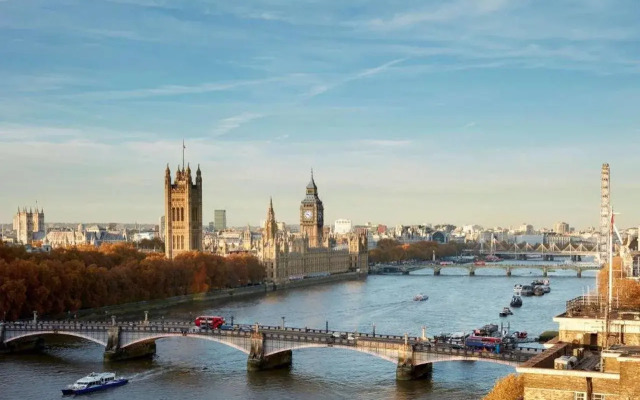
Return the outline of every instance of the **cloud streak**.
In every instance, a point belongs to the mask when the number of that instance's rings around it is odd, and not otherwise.
[[[225,82],[207,82],[195,85],[164,85],[153,88],[148,88],[128,90],[116,90],[108,91],[88,92],[71,95],[68,97],[95,100],[119,100],[136,99],[152,97],[165,97],[192,94],[202,94],[214,92],[227,91],[248,87],[256,86],[285,81],[288,77],[269,77],[271,78],[256,79]]]
[[[266,115],[263,114],[253,113],[244,113],[237,115],[220,120],[217,125],[213,130],[212,135],[216,137],[223,136],[245,124],[257,119],[262,118]]]
[[[374,76],[379,74],[389,69],[395,65],[404,62],[407,58],[398,58],[372,68],[367,68],[349,76],[343,78],[332,84],[325,84],[315,85],[306,93],[306,97],[311,98],[322,94],[339,86],[341,86],[353,81]]]

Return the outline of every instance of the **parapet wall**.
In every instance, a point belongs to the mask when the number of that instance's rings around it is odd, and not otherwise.
[[[528,360],[519,367],[526,368],[554,368],[554,360],[561,356],[568,355],[571,353],[572,347],[569,343],[563,343],[561,342],[556,344],[552,347]]]

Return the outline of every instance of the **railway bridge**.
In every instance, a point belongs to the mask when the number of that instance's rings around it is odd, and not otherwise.
[[[42,343],[44,337],[51,335],[63,335],[75,337],[97,343],[105,347],[104,360],[121,360],[154,355],[156,350],[155,341],[162,338],[175,337],[214,341],[234,348],[248,355],[247,368],[250,372],[290,366],[292,362],[292,351],[305,348],[339,348],[369,354],[396,364],[396,379],[408,380],[430,377],[433,363],[468,360],[489,362],[515,366],[528,360],[544,349],[533,348],[516,348],[497,353],[467,348],[455,348],[450,345],[434,345],[425,336],[413,337],[406,335],[391,335],[338,332],[325,329],[317,329],[254,325],[232,325],[233,329],[200,329],[190,321],[154,321],[118,322],[113,318],[111,322],[89,321],[49,321],[7,322],[0,324],[0,349],[7,351],[19,349],[21,343],[37,341]]]

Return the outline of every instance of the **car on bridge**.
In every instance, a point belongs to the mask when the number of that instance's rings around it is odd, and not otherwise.
[[[331,336],[335,339],[342,339],[351,340],[355,340],[355,338],[352,334],[344,332],[333,332]]]

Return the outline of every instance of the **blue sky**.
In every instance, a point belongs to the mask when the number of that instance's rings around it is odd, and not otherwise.
[[[582,0],[548,1],[519,0],[379,1],[250,0],[238,2],[203,0],[0,0],[0,179],[0,221],[10,222],[17,206],[42,204],[48,221],[156,222],[163,211],[163,171],[168,162],[173,172],[181,160],[181,141],[186,140],[186,160],[203,168],[205,223],[213,219],[213,209],[226,208],[230,224],[257,224],[265,217],[269,196],[273,196],[277,219],[295,224],[311,166],[325,206],[326,221],[348,217],[355,222],[517,225],[525,221],[541,227],[562,220],[578,227],[598,225],[601,163],[611,163],[613,199],[622,227],[640,224],[640,23],[640,3],[636,0]]]

